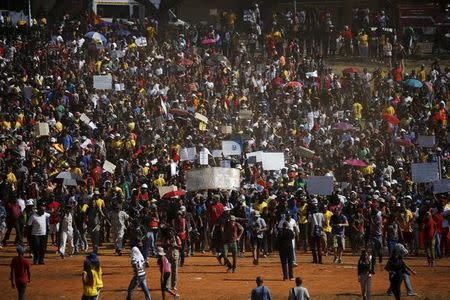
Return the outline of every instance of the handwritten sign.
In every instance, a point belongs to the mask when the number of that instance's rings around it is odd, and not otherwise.
[[[49,124],[44,122],[39,122],[41,123],[36,124],[34,128],[35,132],[35,136],[38,137],[45,136],[49,136],[50,131],[49,128]]]
[[[433,182],[433,192],[434,194],[449,193],[450,191],[450,179],[446,178],[447,179],[443,179],[436,181]]]
[[[251,120],[252,118],[253,112],[250,110],[249,110],[244,109],[239,111],[239,119],[246,120]]]
[[[182,148],[180,151],[180,160],[183,161],[191,161],[196,159],[197,152],[195,147],[191,147],[189,148]]]
[[[106,159],[103,165],[103,170],[112,174],[114,174],[115,173],[116,165],[115,165],[107,160]]]
[[[112,76],[110,75],[94,75],[93,78],[93,83],[94,89],[103,90],[111,90],[112,88]]]
[[[280,170],[284,168],[285,166],[284,157],[284,153],[282,152],[264,152],[262,156],[262,161],[263,169],[266,170]]]
[[[241,155],[242,151],[242,146],[239,142],[235,141],[222,141],[222,151],[224,155]]]
[[[437,162],[433,162],[435,163],[416,163],[411,165],[411,170],[412,178],[413,182],[420,183],[431,182],[440,180],[440,173],[439,166]]]
[[[240,186],[240,169],[230,168],[212,167],[214,168],[207,168],[188,171],[186,174],[186,187],[187,191],[192,191],[212,189],[239,190]]]
[[[169,185],[171,186],[159,186],[158,188],[159,196],[162,197],[166,194],[173,191],[177,191],[178,189],[178,187],[174,185]]]
[[[333,178],[334,177],[328,176],[309,176],[307,180],[307,190],[309,194],[320,195],[332,195],[334,189]]]

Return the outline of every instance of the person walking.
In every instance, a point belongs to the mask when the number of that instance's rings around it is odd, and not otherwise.
[[[331,218],[330,222],[332,227],[333,242],[334,252],[334,263],[342,263],[342,254],[345,248],[345,227],[349,226],[346,216],[342,214],[340,208],[336,208],[334,214]]]
[[[289,230],[291,230],[294,234],[294,236],[291,242],[291,245],[293,249],[293,266],[295,267],[297,266],[296,259],[296,238],[298,237],[299,233],[299,228],[296,221],[292,218],[290,213],[289,212],[285,214],[285,219],[282,219],[278,224],[278,229],[284,228],[283,227],[284,223],[287,222]]]
[[[310,295],[308,289],[303,287],[302,286],[303,281],[301,277],[296,277],[295,280],[296,286],[293,288],[289,290],[289,293],[288,300],[308,300],[310,299]]]
[[[127,300],[131,300],[134,289],[139,285],[141,289],[145,296],[146,300],[151,300],[150,292],[147,286],[146,274],[145,269],[145,260],[143,256],[138,247],[134,246],[131,250],[131,264],[133,268],[134,274],[129,284],[127,292]]]
[[[260,276],[259,275],[256,279],[257,288],[256,286],[252,291],[251,296],[251,300],[272,300],[272,297],[269,288],[263,285],[263,278]]]
[[[363,300],[370,300],[371,296],[372,275],[375,274],[374,269],[374,265],[370,254],[365,249],[361,251],[361,255],[358,262],[357,270],[358,278],[358,282],[360,283],[362,296],[363,296]]]
[[[317,205],[311,205],[310,212],[308,219],[308,223],[310,227],[309,231],[310,233],[310,244],[312,252],[313,258],[313,263],[322,264],[322,248],[324,232],[323,227],[324,221],[324,217],[322,213],[318,210]],[[317,198],[316,201],[313,203],[317,203]]]
[[[50,214],[45,212],[45,208],[43,205],[39,205],[36,213],[35,213],[28,219],[27,224],[31,229],[31,245],[33,256],[33,264],[45,264],[44,259],[47,240],[47,235],[48,221]]]
[[[227,221],[223,224],[221,229],[223,241],[223,255],[225,263],[227,267],[227,272],[231,272],[234,273],[237,266],[238,242],[244,232],[244,228],[236,221],[236,217],[232,214]],[[228,251],[231,250],[232,256],[232,264],[228,258]]]
[[[97,300],[99,297],[100,291],[103,286],[102,273],[100,263],[95,253],[91,253],[87,255],[83,265],[82,281],[83,285],[83,291],[82,300]]]
[[[256,210],[255,210],[253,215],[253,219],[251,225],[252,242],[253,264],[258,266],[259,262],[259,258],[263,245],[264,232],[267,230],[267,225],[263,218],[260,217],[260,212]]]
[[[433,267],[434,265],[435,253],[435,237],[437,229],[437,227],[436,223],[433,219],[430,211],[428,211],[425,215],[421,224],[420,224],[424,237],[425,250],[427,255],[428,267]]]
[[[112,235],[115,241],[115,254],[121,256],[123,247],[123,239],[127,226],[126,226],[130,218],[126,212],[122,210],[122,204],[115,204],[110,212],[109,216],[111,221],[111,229]]]
[[[22,215],[22,210],[16,198],[14,198],[6,204],[6,230],[5,234],[1,243],[4,246],[6,246],[11,233],[12,229],[14,229],[16,234],[15,239],[15,244],[23,244],[23,222],[21,225]]]
[[[384,269],[389,272],[390,290],[394,295],[396,300],[399,300],[401,295],[400,287],[403,280],[403,274],[407,272],[407,268],[403,260],[400,255],[396,254],[392,254],[387,263]]]
[[[22,300],[25,299],[25,292],[27,284],[31,282],[31,278],[30,265],[29,261],[24,257],[25,250],[22,245],[17,245],[16,250],[18,255],[11,260],[10,267],[10,276],[11,284],[12,288],[17,288],[18,294],[18,300]]]
[[[284,220],[282,227],[279,231],[278,236],[278,247],[280,259],[282,267],[283,276],[283,280],[291,280],[294,278],[293,271],[293,260],[294,256],[293,254],[294,250],[292,246],[292,240],[294,237],[294,231],[290,230],[288,222]]]
[[[60,255],[62,259],[64,259],[66,250],[66,244],[69,244],[70,248],[70,256],[73,256],[74,252],[74,246],[73,231],[74,233],[73,226],[73,215],[71,206],[66,206],[62,214],[60,226],[61,234],[61,242],[59,250]]]
[[[172,230],[169,230],[169,236],[166,243],[168,252],[169,253],[168,257],[171,267],[171,289],[175,291],[177,291],[178,272],[180,260],[180,250],[182,242],[174,229],[170,229]]]
[[[157,261],[160,271],[161,275],[160,280],[161,285],[162,299],[165,300],[166,298],[166,292],[168,292],[176,298],[179,298],[179,296],[171,287],[171,265],[168,259],[167,258],[163,248],[161,247],[157,247],[156,253]]]

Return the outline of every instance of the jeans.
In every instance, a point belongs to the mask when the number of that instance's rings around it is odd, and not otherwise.
[[[409,295],[414,293],[412,287],[409,274],[405,273],[404,273],[402,278],[405,283],[406,288],[408,296]],[[392,292],[391,288],[389,288],[387,292],[388,294]]]
[[[68,243],[70,247],[71,251],[70,254],[73,254],[74,252],[73,234],[73,230],[68,230],[70,231],[62,231],[61,234],[61,240],[60,253],[64,255],[65,253],[66,244]]]
[[[16,285],[16,286],[18,293],[18,300],[24,300],[25,298],[25,292],[27,285],[28,284],[22,284],[20,283]]]
[[[371,292],[372,278],[370,275],[371,274],[362,274],[359,279],[360,279],[361,292],[364,300],[370,300],[371,296]]]
[[[237,251],[238,253],[237,241],[234,241],[230,242],[225,242],[223,245],[223,255],[225,263],[229,269],[236,269]],[[232,262],[231,264],[228,258],[228,251],[231,250],[232,256]]]
[[[16,234],[15,243],[18,244],[23,245],[23,226],[22,221],[20,218],[16,220],[7,220],[7,229],[4,237],[2,243],[4,245],[6,245],[6,241],[9,239],[11,231],[14,227]]]
[[[31,242],[32,242],[31,246],[33,254],[33,262],[36,263],[44,263],[45,252],[46,246],[47,236],[45,235],[32,235],[31,238]]]
[[[147,251],[152,255],[154,255],[156,251],[156,246],[158,235],[158,229],[150,229],[150,230],[147,234],[148,239],[147,244]]]
[[[380,236],[372,236],[371,240],[372,248],[372,259],[374,264],[376,262],[376,258],[379,257],[380,261],[382,260],[382,237]]]
[[[169,256],[169,261],[171,264],[171,280],[172,288],[176,288],[177,285],[178,273],[180,258],[180,253],[178,248],[172,248],[170,258]]]
[[[440,258],[441,256],[441,247],[442,233],[437,233],[435,237],[435,257]]]
[[[300,245],[297,246],[304,248],[302,249],[305,251],[307,251],[308,245],[308,223],[301,223],[299,224],[300,238]]]
[[[314,263],[318,263],[321,264],[322,262],[322,244],[323,240],[322,236],[312,236],[311,239],[310,246],[312,250],[313,260]]]
[[[145,273],[144,275],[139,276],[135,275],[131,280],[128,289],[127,296],[127,300],[131,300],[134,289],[139,285],[145,296],[145,300],[151,300],[151,298],[149,290],[147,286],[146,277]]]

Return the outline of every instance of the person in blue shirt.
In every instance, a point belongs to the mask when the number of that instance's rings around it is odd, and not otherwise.
[[[263,278],[260,276],[259,275],[256,279],[256,281],[257,287],[252,290],[251,296],[251,300],[272,300],[272,296],[271,296],[269,288],[263,285]]]
[[[335,253],[334,258],[334,263],[342,263],[342,254],[345,247],[345,227],[348,227],[349,225],[348,221],[345,215],[342,214],[340,208],[336,208],[334,213],[330,220],[330,224],[332,227],[333,244]]]

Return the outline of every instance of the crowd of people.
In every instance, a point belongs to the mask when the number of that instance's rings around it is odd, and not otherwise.
[[[97,254],[113,243],[115,252],[120,257],[126,244],[132,249],[131,261],[135,273],[128,290],[128,300],[137,284],[150,300],[144,268],[151,257],[157,257],[161,273],[161,292],[177,297],[178,272],[188,256],[211,250],[230,273],[236,272],[238,258],[251,250],[255,266],[277,250],[281,260],[283,280],[295,280],[296,250],[311,251],[314,263],[323,264],[325,255],[331,255],[333,263],[341,264],[345,250],[361,256],[358,272],[363,292],[370,298],[370,280],[376,263],[383,263],[383,256],[390,256],[387,268],[392,275],[391,290],[399,299],[399,287],[407,271],[399,245],[416,255],[425,247],[429,267],[449,254],[449,193],[433,193],[433,184],[412,182],[411,163],[439,162],[439,178],[449,178],[448,110],[450,70],[436,59],[432,64],[406,67],[404,61],[410,47],[401,35],[384,36],[383,25],[387,17],[380,13],[376,46],[367,35],[369,29],[364,10],[356,14],[354,24],[337,31],[329,15],[300,10],[297,14],[277,14],[263,27],[259,6],[248,10],[245,29],[236,29],[234,16],[229,12],[217,26],[199,25],[190,27],[161,24],[154,20],[130,23],[104,22],[98,18],[65,16],[62,21],[37,19],[33,27],[4,23],[0,29],[0,231],[3,248],[11,244],[10,235],[14,228],[19,255],[29,251],[34,264],[44,264],[47,250],[57,250],[62,259],[89,251],[83,271],[84,299],[96,299],[103,285]],[[199,156],[181,161],[181,149],[195,147],[197,153],[221,149],[221,140],[238,140],[244,148],[241,155],[214,157],[208,154],[207,165],[240,169],[241,187],[235,190],[203,190],[186,192],[186,172],[204,167]],[[343,38],[343,55],[372,56],[382,62],[374,70],[350,68],[338,76],[327,62],[328,56],[339,55],[334,45]],[[248,160],[245,154],[253,151],[284,152],[285,169],[265,171],[261,163]],[[332,176],[335,186],[331,196],[308,194],[308,175]],[[97,89],[95,75],[111,75],[113,89]],[[290,291],[290,299],[307,299],[309,291],[296,287]],[[434,136],[434,144],[426,148],[417,143],[420,135]],[[159,195],[159,187],[175,185],[179,189],[170,196]],[[254,292],[270,300],[268,289],[260,288]],[[324,35],[309,37],[317,26],[323,29]],[[18,286],[19,294],[25,291],[26,280]],[[48,132],[37,130],[44,123],[48,124]],[[248,119],[241,116],[243,110],[252,112]]]

